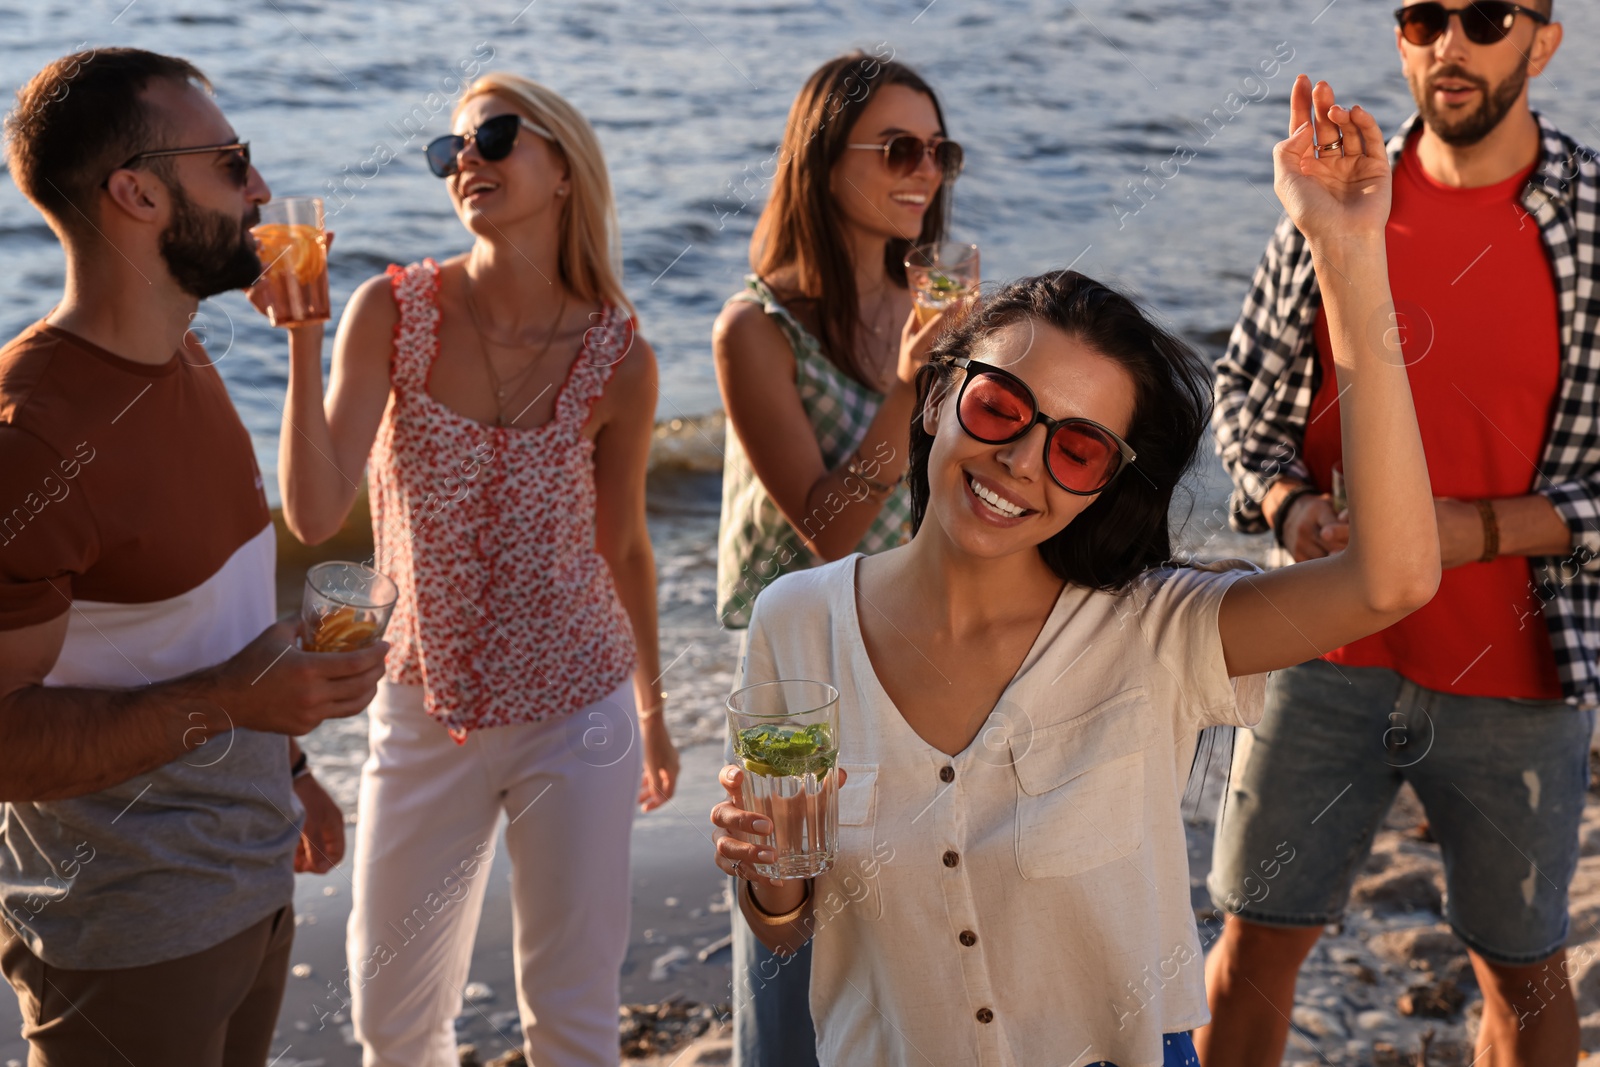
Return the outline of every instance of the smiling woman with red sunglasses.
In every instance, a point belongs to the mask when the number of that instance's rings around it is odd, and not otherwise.
[[[781,577],[757,600],[741,685],[781,678],[821,678],[840,690],[837,863],[815,881],[768,881],[752,868],[772,860],[771,823],[738,805],[744,767],[722,770],[727,800],[713,809],[719,868],[740,877],[739,908],[758,938],[780,956],[812,945],[810,999],[820,1063],[907,1067],[920,1063],[1196,1065],[1188,1032],[1208,1019],[1179,802],[1200,729],[1213,724],[1250,725],[1261,716],[1265,674],[1387,625],[1430,599],[1441,574],[1429,483],[1403,361],[1369,326],[1391,307],[1383,245],[1391,178],[1378,125],[1366,111],[1335,106],[1331,88],[1300,77],[1292,90],[1292,135],[1275,147],[1276,189],[1287,213],[1315,249],[1336,351],[1353,532],[1346,553],[1265,573],[1241,561],[1175,566],[1168,508],[1206,433],[1210,376],[1200,358],[1123,296],[1070,270],[1013,283],[986,300],[983,310],[938,339],[920,376],[909,480],[917,530],[908,546]],[[1309,120],[1314,106],[1327,142],[1318,159]]]

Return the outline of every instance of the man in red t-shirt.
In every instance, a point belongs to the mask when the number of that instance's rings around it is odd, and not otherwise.
[[[1568,934],[1567,886],[1575,869],[1594,711],[1579,686],[1567,692],[1529,561],[1575,553],[1575,526],[1552,498],[1549,455],[1566,447],[1554,420],[1573,403],[1569,380],[1591,380],[1600,355],[1590,330],[1574,327],[1575,260],[1571,242],[1596,245],[1594,214],[1547,205],[1544,189],[1578,183],[1592,197],[1595,161],[1529,110],[1527,80],[1541,73],[1562,40],[1547,0],[1516,3],[1410,2],[1398,12],[1397,47],[1419,111],[1389,146],[1396,175],[1386,243],[1395,314],[1371,326],[1374,344],[1398,341],[1408,372],[1435,497],[1444,575],[1435,600],[1393,627],[1273,677],[1263,724],[1242,742],[1217,836],[1209,889],[1227,919],[1206,967],[1213,1022],[1196,1035],[1205,1067],[1277,1064],[1284,1051],[1298,970],[1326,924],[1336,922],[1398,787],[1409,780],[1424,805],[1447,867],[1446,919],[1468,950],[1485,1001],[1477,1048],[1485,1064],[1574,1064],[1580,1035],[1562,947]],[[1305,242],[1280,226],[1218,374],[1217,436],[1238,488],[1297,561],[1343,550],[1350,527],[1335,496],[1340,478],[1339,396],[1316,284],[1297,273]],[[1263,462],[1259,443],[1272,439],[1281,451]],[[1236,526],[1253,526],[1236,502]],[[1297,859],[1277,864],[1286,842]]]
[[[354,715],[373,698],[387,645],[346,653],[309,653],[294,647],[295,624],[274,621],[275,537],[251,443],[205,350],[188,330],[201,298],[254,283],[262,268],[248,230],[270,194],[197,70],[184,60],[128,48],[66,55],[24,85],[7,120],[9,174],[58,234],[66,255],[66,293],[52,311],[0,349],[0,968],[18,994],[32,1067],[110,1063],[261,1067],[269,1056],[293,938],[293,871],[329,869],[344,849],[340,811],[305,770],[294,741],[328,717]]]

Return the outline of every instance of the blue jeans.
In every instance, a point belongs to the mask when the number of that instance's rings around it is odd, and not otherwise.
[[[810,942],[796,955],[785,959],[774,955],[759,942],[735,906],[732,916],[733,946],[732,950],[734,1045],[733,1067],[817,1067],[814,1030],[809,1010]]]
[[[733,1067],[817,1067],[815,1035],[809,1008],[809,985],[812,947],[809,941],[796,956],[779,958],[764,947],[750,929],[735,903],[732,911],[732,998],[734,1040]],[[732,737],[725,736],[725,762],[734,762]],[[748,631],[741,635],[740,658],[743,663]],[[737,880],[730,879],[736,903],[741,888]]]
[[[1579,831],[1588,785],[1588,752],[1595,713],[1556,702],[1462,696],[1426,689],[1385,668],[1337,666],[1318,659],[1274,674],[1269,683],[1265,714],[1230,782],[1219,819],[1208,889],[1217,908],[1268,925],[1319,926],[1339,920],[1353,881],[1402,782],[1410,782],[1427,813],[1431,832],[1440,845],[1447,887],[1444,917],[1461,940],[1490,962],[1514,966],[1538,962],[1561,948],[1568,934],[1568,888],[1579,858]]]
[[[1198,1059],[1191,1035],[1187,1032],[1164,1035],[1163,1060],[1163,1067],[1200,1067]],[[1109,1061],[1101,1061],[1087,1067],[1117,1067]]]

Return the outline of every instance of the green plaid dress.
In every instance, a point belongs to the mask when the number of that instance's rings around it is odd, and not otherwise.
[[[755,595],[779,575],[824,562],[806,546],[799,533],[787,521],[758,478],[736,433],[729,431],[726,437],[718,553],[717,607],[720,624],[731,629],[747,628]],[[839,467],[858,448],[884,396],[855,381],[825,358],[819,341],[802,327],[759,278],[753,275],[746,278],[746,289],[729,299],[760,304],[787,336],[796,358],[796,386],[828,469]],[[908,487],[904,482],[889,495],[855,551],[871,554],[904,544],[911,537],[911,505]],[[827,509],[823,506],[817,522],[827,521]]]

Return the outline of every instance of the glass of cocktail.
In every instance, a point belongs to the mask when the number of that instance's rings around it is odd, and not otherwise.
[[[261,221],[251,231],[257,242],[263,273],[259,282],[266,290],[265,311],[272,326],[285,327],[327,321],[330,317],[325,230],[322,199],[315,197],[289,197],[270,201],[260,207]]]
[[[373,644],[383,635],[398,597],[398,588],[393,580],[365,564],[343,561],[331,561],[316,564],[308,570],[302,605],[302,644],[306,650],[321,652],[351,651]]]
[[[837,760],[839,731],[839,693],[831,684],[802,680],[777,680],[735,690],[726,702],[736,761],[744,768],[741,807],[769,819],[773,828],[766,841],[776,854],[775,862],[754,864],[760,876],[777,879],[811,878],[828,870],[834,863],[838,848]]]
[[[950,305],[961,305],[964,310],[976,304],[979,290],[980,272],[979,248],[974,244],[949,241],[916,246],[903,259],[912,292],[917,323],[921,327]]]

